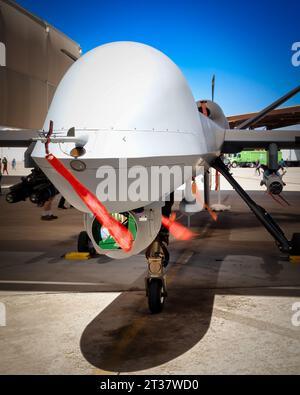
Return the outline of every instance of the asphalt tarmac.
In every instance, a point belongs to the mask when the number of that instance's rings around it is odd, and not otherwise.
[[[116,262],[101,255],[87,261],[67,261],[61,256],[76,249],[77,234],[83,229],[81,214],[74,209],[54,210],[59,217],[55,222],[40,222],[40,210],[28,201],[10,205],[0,198],[0,305],[6,309],[6,326],[0,326],[0,373],[48,374],[59,373],[123,374],[130,373],[162,374],[243,373],[300,373],[300,331],[293,307],[300,299],[300,264],[290,263],[278,250],[274,242],[234,191],[223,191],[222,202],[231,206],[231,211],[219,214],[217,222],[213,221],[207,212],[201,212],[191,217],[191,227],[200,234],[196,239],[188,242],[170,241],[171,262],[168,267],[168,297],[163,312],[158,315],[149,315],[144,289],[146,262],[143,254]],[[279,223],[289,238],[300,229],[300,192],[287,192],[283,194],[291,206],[281,207],[262,191],[250,192],[253,198],[267,209]],[[187,217],[180,217],[182,223],[187,224]],[[217,200],[213,193],[212,201]]]

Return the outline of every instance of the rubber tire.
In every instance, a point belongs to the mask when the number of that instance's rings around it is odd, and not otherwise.
[[[84,252],[91,253],[93,256],[94,249],[90,247],[90,240],[88,235],[86,231],[81,231],[78,237],[77,248],[78,252]]]
[[[237,162],[232,162],[231,166],[232,168],[236,168],[237,166]]]
[[[252,161],[249,166],[250,168],[254,168],[255,166],[255,165]]]
[[[162,285],[162,280],[153,278],[149,280],[148,287],[148,303],[149,309],[152,314],[157,314],[161,312],[162,311],[165,299],[161,300],[163,286]]]

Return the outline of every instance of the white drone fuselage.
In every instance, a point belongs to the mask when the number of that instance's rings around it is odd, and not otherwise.
[[[81,57],[66,73],[58,87],[46,118],[43,129],[47,132],[51,119],[54,125],[54,136],[64,138],[70,128],[75,128],[76,137],[86,142],[84,146],[85,154],[79,158],[87,166],[83,172],[75,172],[78,179],[95,194],[99,181],[97,170],[102,166],[113,166],[117,171],[126,158],[128,167],[140,165],[149,169],[153,166],[198,166],[204,161],[208,162],[218,156],[224,139],[224,129],[207,117],[199,113],[196,103],[189,87],[181,71],[170,59],[156,49],[142,44],[130,42],[117,42],[98,47]],[[78,209],[84,212],[89,211],[69,184],[51,168],[45,159],[45,145],[41,142],[37,142],[32,157],[66,199]],[[50,143],[49,150],[70,169],[70,163],[73,159],[70,152],[74,146],[74,142],[68,142],[66,137],[65,142],[57,144]],[[123,201],[111,201],[103,202],[109,211],[118,212],[141,207],[141,202]],[[175,180],[170,191],[162,191],[166,194],[179,187],[186,180]],[[142,202],[144,207],[152,202]]]
[[[219,155],[223,143],[226,126],[226,119],[221,110],[216,104],[212,103],[222,121],[218,123],[200,113],[187,82],[179,68],[164,54],[149,46],[131,42],[117,42],[98,47],[81,57],[67,72],[58,86],[44,124],[44,130],[48,131],[50,121],[53,121],[54,128],[53,139],[59,138],[60,143],[49,143],[49,151],[62,161],[91,192],[96,194],[99,183],[99,168],[111,167],[115,169],[119,181],[123,180],[122,169],[126,159],[128,168],[141,166],[150,172],[152,166],[191,166],[195,168],[211,161]],[[88,209],[69,183],[53,169],[45,158],[45,145],[38,140],[32,154],[33,159],[70,204],[82,212],[89,213]],[[103,203],[110,212],[123,212],[152,205],[151,197],[143,201],[109,199]],[[85,164],[85,170],[76,172],[69,166],[74,158],[69,154],[76,144],[77,140],[85,153],[77,159]],[[183,177],[173,178],[171,183],[160,191],[161,199],[187,181]],[[68,131],[73,127],[75,138],[68,141]]]

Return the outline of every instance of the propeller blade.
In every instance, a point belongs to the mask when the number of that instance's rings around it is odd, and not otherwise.
[[[164,216],[162,216],[162,225],[169,230],[172,235],[178,240],[181,240],[186,241],[191,239],[197,236],[196,234],[189,229],[183,225],[171,219]]]
[[[169,217],[171,221],[175,221],[176,219],[176,214],[174,211],[172,212],[171,213],[170,217]]]
[[[133,244],[133,238],[131,232],[126,227],[111,216],[103,204],[63,165],[63,163],[52,154],[47,154],[46,158],[49,164],[72,186],[74,190],[89,209],[96,217],[100,224],[108,230],[110,234],[124,251],[128,253],[131,249]]]
[[[218,215],[213,211],[211,209],[208,204],[205,203],[202,198],[199,190],[197,187],[196,181],[194,180],[192,184],[192,192],[196,198],[197,202],[205,208],[209,213],[211,217],[214,221],[217,221],[218,217]]]

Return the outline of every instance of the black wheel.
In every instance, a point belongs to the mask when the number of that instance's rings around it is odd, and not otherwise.
[[[255,165],[252,161],[249,165],[250,168],[254,168],[255,166]]]
[[[236,168],[237,166],[237,162],[232,162],[231,166],[232,168]]]
[[[160,279],[158,279],[153,278],[149,280],[148,287],[148,303],[150,311],[152,314],[156,314],[161,312],[163,308],[165,297],[162,282]]]
[[[81,231],[78,237],[77,248],[78,252],[87,252],[94,256],[95,252],[95,251],[92,245],[89,237],[86,231]]]

